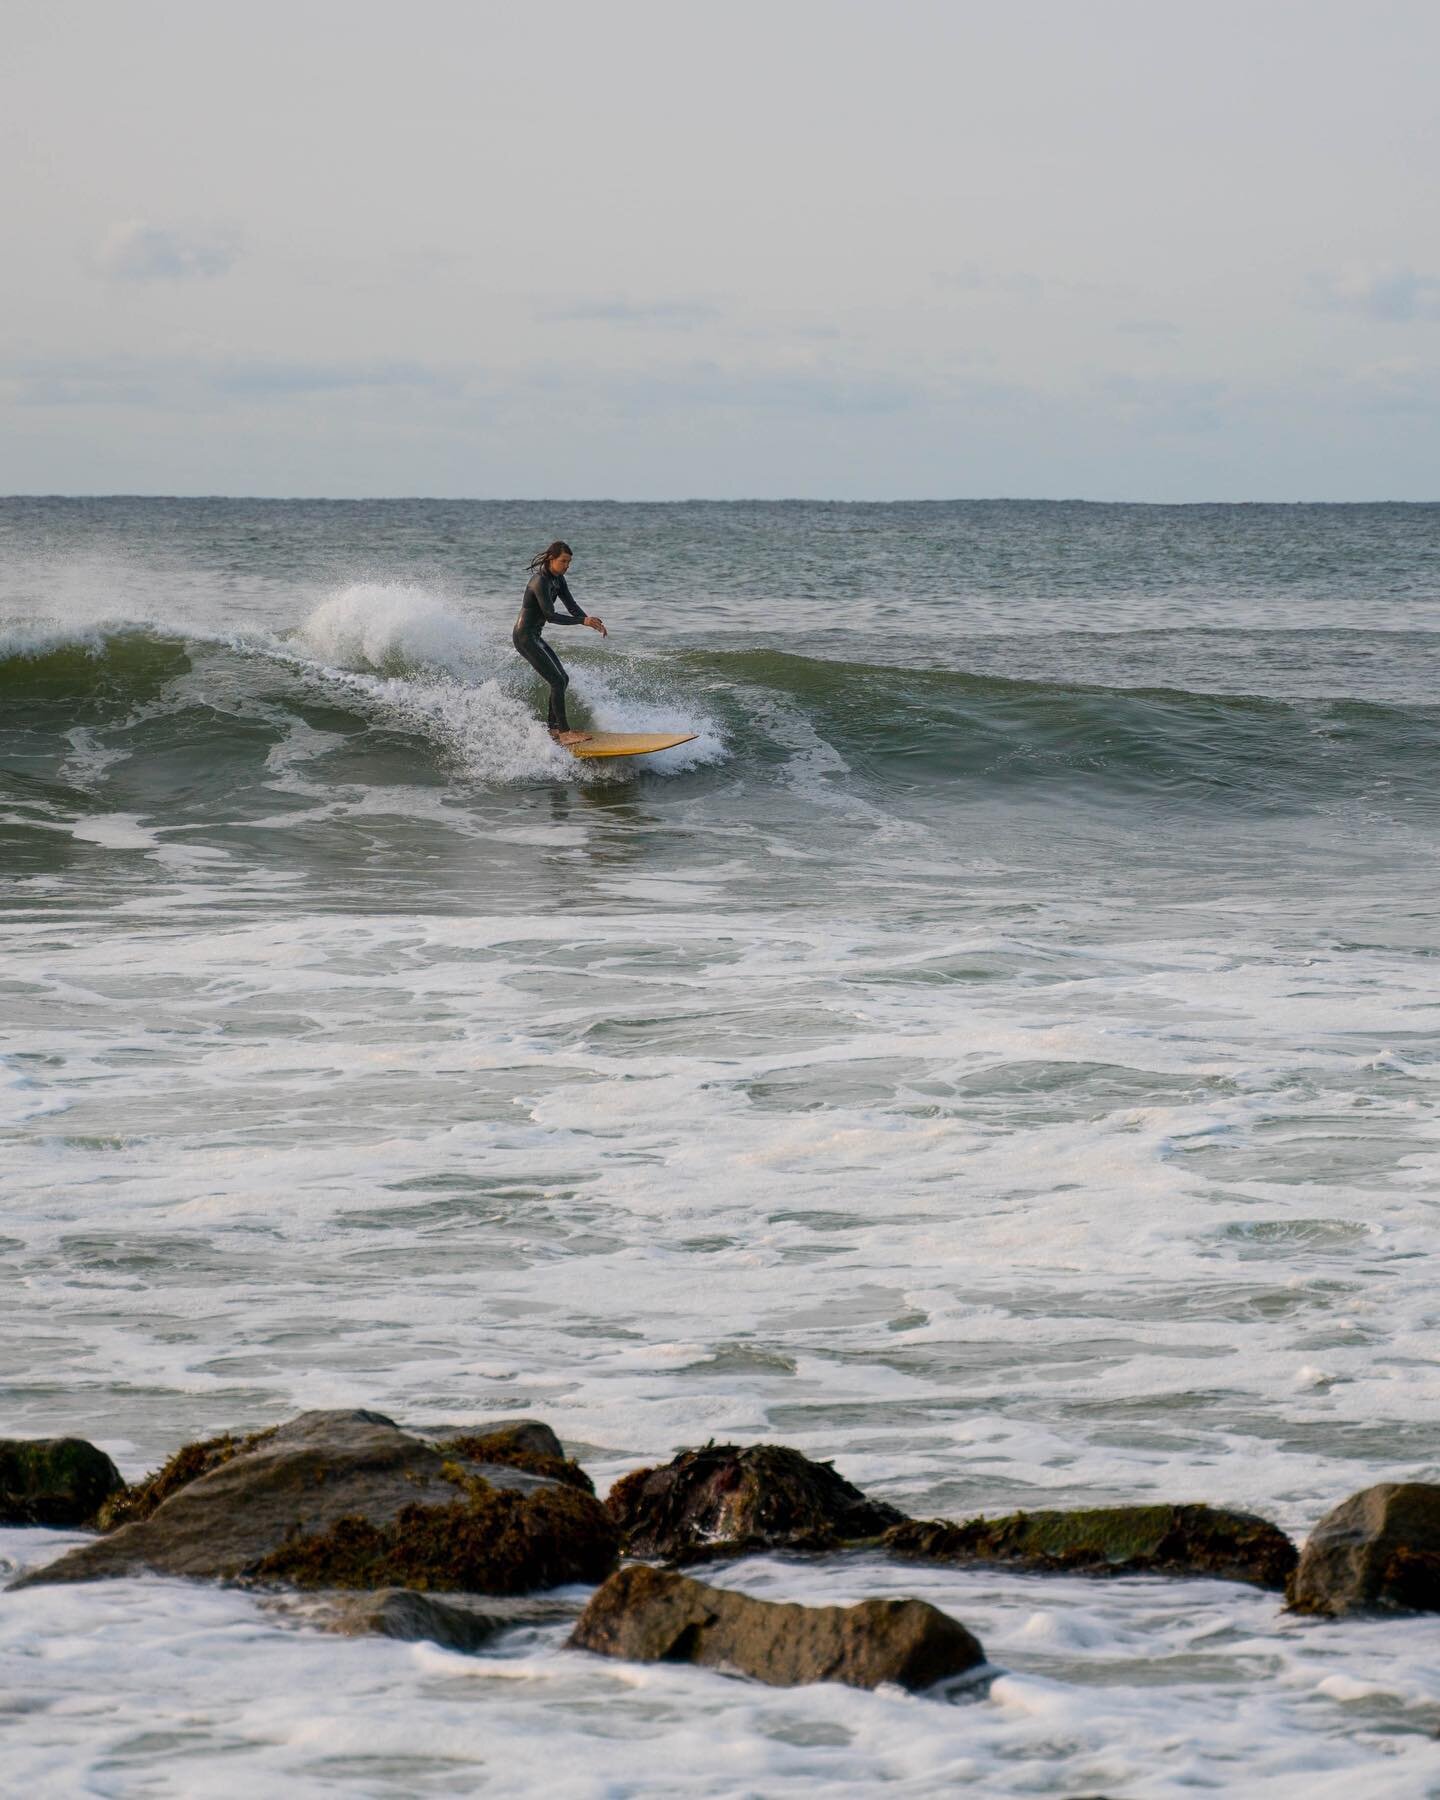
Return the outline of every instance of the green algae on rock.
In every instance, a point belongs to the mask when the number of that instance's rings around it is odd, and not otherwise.
[[[622,1533],[628,1554],[688,1562],[764,1548],[830,1550],[848,1542],[872,1538],[905,1519],[897,1508],[871,1499],[839,1475],[829,1463],[815,1463],[792,1448],[767,1444],[744,1446],[711,1444],[683,1452],[667,1464],[634,1471],[618,1482],[607,1497],[606,1507]]]
[[[644,1662],[686,1662],[743,1673],[770,1685],[787,1687],[829,1680],[867,1689],[891,1682],[916,1692],[969,1671],[986,1660],[980,1643],[959,1621],[918,1599],[870,1599],[848,1607],[775,1603],[705,1584],[670,1570],[637,1563],[618,1570],[593,1596],[569,1640],[572,1646],[610,1656]]]
[[[1154,1504],[1087,1509],[1021,1512],[998,1518],[975,1518],[961,1523],[908,1521],[886,1532],[882,1546],[906,1560],[1016,1564],[1038,1570],[1104,1574],[1157,1573],[1237,1580],[1268,1589],[1282,1589],[1298,1558],[1294,1545],[1276,1526],[1256,1516],[1200,1504]]]
[[[0,1524],[72,1527],[89,1525],[108,1498],[125,1485],[111,1458],[87,1440],[68,1437],[48,1439],[0,1439]]]
[[[1287,1589],[1288,1605],[1296,1612],[1333,1616],[1364,1612],[1440,1612],[1440,1483],[1381,1483],[1350,1496],[1321,1519],[1307,1541]]]

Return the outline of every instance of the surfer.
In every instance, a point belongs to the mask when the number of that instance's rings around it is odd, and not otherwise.
[[[575,744],[587,735],[569,727],[564,696],[570,679],[558,656],[542,635],[544,624],[585,625],[609,637],[602,619],[586,614],[574,601],[565,578],[574,554],[569,545],[558,539],[533,558],[529,566],[531,573],[512,635],[514,647],[547,683],[549,690],[547,721],[552,737],[560,744]],[[566,612],[557,610],[556,599],[563,601]]]

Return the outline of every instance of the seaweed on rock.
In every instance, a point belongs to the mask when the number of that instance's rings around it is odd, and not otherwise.
[[[896,1507],[869,1498],[826,1463],[816,1463],[791,1447],[766,1444],[743,1446],[710,1444],[678,1454],[669,1464],[634,1471],[617,1482],[607,1497],[606,1508],[624,1535],[628,1554],[693,1562],[740,1551],[776,1547],[822,1551],[876,1536],[905,1517]]]
[[[514,1467],[565,1484],[592,1495],[595,1491],[593,1481],[575,1460],[534,1450],[514,1441],[514,1434],[504,1429],[477,1435],[460,1435],[441,1442],[436,1446],[445,1456],[462,1458],[468,1461]]]
[[[150,1518],[164,1501],[190,1483],[273,1438],[275,1426],[241,1437],[228,1433],[184,1445],[161,1466],[138,1483],[125,1486],[107,1499],[96,1517],[97,1529],[107,1532],[127,1523]]]
[[[358,1515],[346,1515],[325,1530],[297,1538],[264,1558],[253,1571],[256,1577],[300,1586],[372,1589],[398,1586],[414,1590],[517,1594],[570,1582],[601,1582],[615,1566],[619,1536],[597,1500],[570,1485],[549,1486],[529,1492],[501,1489],[449,1462],[443,1473],[461,1491],[455,1501],[445,1505],[410,1504],[387,1524],[377,1525]]]

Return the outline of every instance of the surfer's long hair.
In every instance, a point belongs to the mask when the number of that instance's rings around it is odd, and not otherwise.
[[[544,550],[536,554],[531,560],[528,566],[532,573],[548,568],[553,560],[562,555],[573,555],[572,547],[560,540],[555,540]]]

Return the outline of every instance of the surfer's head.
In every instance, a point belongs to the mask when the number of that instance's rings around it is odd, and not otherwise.
[[[563,575],[570,565],[573,554],[570,545],[560,540],[555,540],[545,549],[532,558],[529,566],[532,572],[545,569],[558,575]]]

